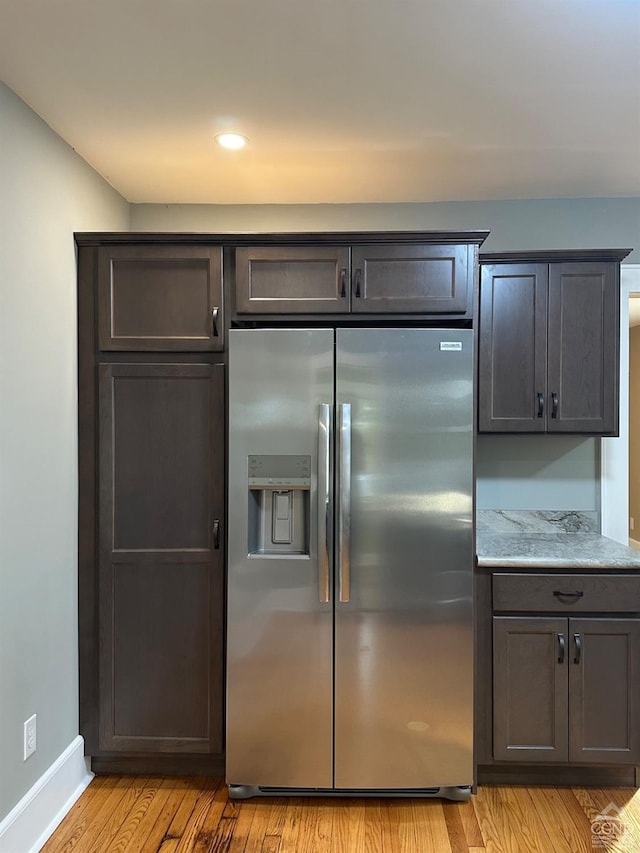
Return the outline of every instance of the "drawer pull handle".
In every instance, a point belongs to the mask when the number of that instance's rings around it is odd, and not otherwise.
[[[537,418],[543,418],[544,412],[544,395],[538,391],[537,396],[538,405],[537,414]]]
[[[570,591],[554,590],[553,595],[558,598],[581,598],[584,596],[584,592],[579,590],[574,591]]]
[[[582,642],[580,634],[575,633],[573,636],[575,647],[574,664],[579,665],[581,660],[582,646]]]
[[[211,310],[211,327],[212,337],[218,337],[218,315],[219,311],[218,307],[213,307]]]
[[[554,420],[558,417],[558,395],[556,392],[552,392],[551,396],[552,400],[552,411],[551,416]]]
[[[362,271],[359,267],[355,272],[355,297],[360,298],[361,296],[361,287]]]
[[[558,636],[558,664],[563,664],[565,657],[565,641],[564,634],[560,633],[556,636]]]
[[[346,268],[340,268],[340,298],[346,298]]]

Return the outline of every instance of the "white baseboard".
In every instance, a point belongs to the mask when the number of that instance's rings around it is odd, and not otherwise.
[[[42,847],[94,777],[89,768],[89,759],[84,758],[84,739],[79,735],[38,780],[0,824],[0,850],[4,853],[37,853]]]

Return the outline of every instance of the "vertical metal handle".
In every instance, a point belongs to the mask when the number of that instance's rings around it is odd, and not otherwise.
[[[555,419],[558,415],[558,395],[556,392],[552,392],[551,396],[552,400],[552,408],[551,417]]]
[[[346,295],[346,268],[340,268],[340,297],[345,299]]]
[[[544,414],[544,395],[540,392],[538,392],[537,395],[538,406],[537,415],[538,418],[542,418]]]
[[[351,404],[344,403],[339,405],[339,506],[337,551],[338,557],[338,567],[339,601],[343,603],[349,602],[350,598],[350,514],[351,492]]]
[[[216,306],[211,309],[211,329],[213,337],[218,337],[218,327],[217,325],[219,308]]]
[[[574,664],[579,665],[581,661],[582,647],[582,642],[580,634],[574,632],[573,638],[575,647]]]
[[[560,664],[564,663],[565,655],[565,641],[564,634],[560,633],[557,635],[558,641],[558,658],[557,662]]]
[[[320,404],[319,408],[318,429],[318,556],[319,563],[318,572],[318,594],[320,603],[328,603],[330,591],[329,584],[330,575],[328,531],[328,519],[330,508],[330,433],[331,427],[330,416],[331,412],[329,404]]]
[[[361,286],[362,270],[358,268],[355,272],[355,297],[361,297]]]
[[[220,523],[219,519],[214,519],[213,524],[213,546],[214,550],[219,550],[220,546]]]

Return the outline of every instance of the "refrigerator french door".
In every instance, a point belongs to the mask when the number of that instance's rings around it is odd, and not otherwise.
[[[460,329],[342,328],[237,330],[230,332],[229,391],[229,495],[226,778],[232,797],[299,790],[312,792],[407,793],[464,798],[473,782],[472,502],[473,332]]]

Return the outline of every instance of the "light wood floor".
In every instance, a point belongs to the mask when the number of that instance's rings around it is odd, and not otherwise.
[[[459,804],[436,800],[293,798],[254,799],[240,803],[229,801],[222,780],[209,778],[178,779],[157,777],[97,776],[42,850],[48,853],[100,853],[104,851],[162,853],[326,853],[529,853],[591,853],[595,850],[640,852],[640,793],[632,789],[482,787],[469,803]],[[599,848],[594,846],[591,821],[611,804],[622,810],[612,828],[625,830],[614,843]]]

